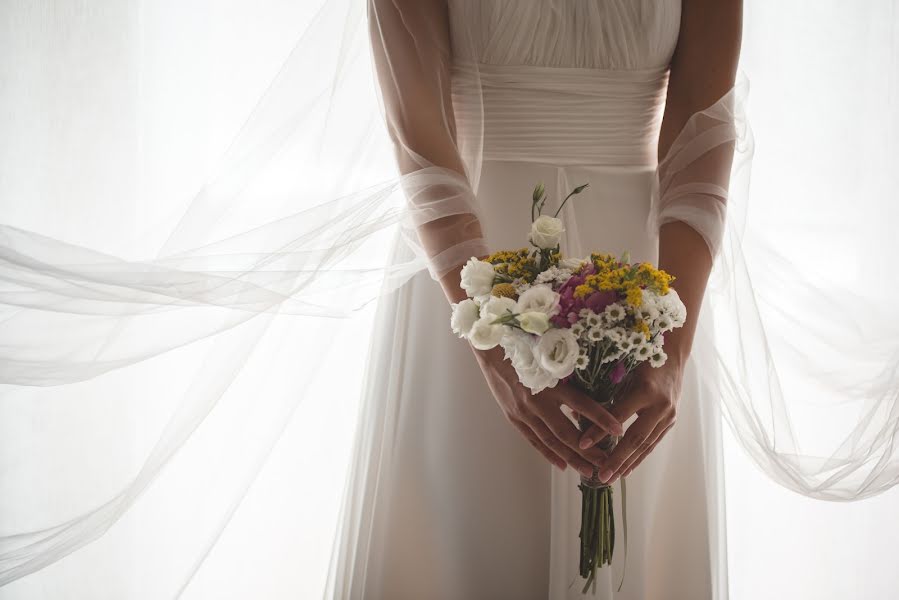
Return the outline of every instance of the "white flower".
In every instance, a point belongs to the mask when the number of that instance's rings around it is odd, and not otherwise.
[[[491,296],[485,303],[481,305],[480,312],[480,318],[490,317],[494,320],[499,317],[507,316],[510,310],[514,314],[516,306],[516,301],[512,298]]]
[[[650,357],[650,365],[655,368],[660,367],[664,365],[667,359],[667,354],[660,349]]]
[[[661,313],[669,316],[672,322],[672,327],[679,327],[684,324],[686,317],[686,307],[680,299],[678,294],[674,288],[669,288],[668,293],[658,298],[658,307]]]
[[[550,317],[556,315],[560,309],[560,296],[550,286],[541,284],[542,285],[535,285],[520,295],[517,305],[517,312],[522,313],[535,311],[544,313]]]
[[[516,368],[516,373],[518,374],[520,382],[525,386],[529,388],[533,394],[537,394],[547,388],[554,388],[559,381],[538,365],[532,369],[525,370]]]
[[[660,314],[654,323],[654,327],[660,332],[666,332],[672,330],[674,327],[674,322],[668,315],[664,314]]]
[[[542,368],[534,354],[535,342],[531,335],[513,329],[503,336],[501,344],[505,352],[505,357],[509,359],[516,371],[520,382],[535,394],[546,388],[555,386],[559,381]]]
[[[576,337],[569,329],[551,329],[541,336],[535,347],[534,352],[543,368],[552,376],[560,379],[568,376],[573,372],[576,360],[581,351]]]
[[[654,308],[658,310],[660,306],[660,297],[657,292],[648,287],[641,290],[642,297],[641,306]]]
[[[606,330],[606,337],[612,342],[617,344],[626,337],[626,331],[622,326],[618,326]]]
[[[587,309],[589,312],[585,319],[585,325],[589,327],[594,328],[601,326],[602,322],[600,316],[591,310]]]
[[[473,325],[479,319],[479,308],[476,302],[470,299],[466,299],[458,303],[452,305],[451,325],[452,331],[462,338],[467,337]]]
[[[601,361],[602,364],[613,362],[624,356],[627,353],[623,350],[619,349],[615,351],[610,350],[603,354]]]
[[[583,370],[589,366],[589,355],[583,352],[579,354],[575,362],[575,368],[578,370]]]
[[[632,331],[629,335],[629,339],[632,346],[636,347],[645,342],[646,340],[645,336],[642,332],[636,331]]]
[[[515,287],[517,295],[521,296],[520,295],[532,287],[532,284],[522,280],[517,280],[512,283]]]
[[[648,360],[652,356],[653,352],[653,348],[652,344],[648,342],[644,338],[643,342],[638,345],[635,345],[634,355],[637,361],[642,361]]]
[[[647,303],[645,299],[646,297],[644,293],[644,303],[635,311],[637,316],[648,325],[652,324],[659,315],[659,311],[654,304]]]
[[[495,318],[492,316],[487,316],[479,319],[474,323],[467,337],[475,348],[481,350],[488,350],[499,344],[505,332],[503,325],[490,323]]]
[[[495,275],[495,271],[492,264],[477,259],[476,257],[472,257],[463,267],[460,274],[461,276],[460,286],[464,289],[470,298],[486,295],[490,293],[492,289]]]
[[[556,283],[560,285],[565,283],[572,275],[571,270],[561,269],[555,266],[552,266],[538,274],[534,281],[535,284],[542,284],[547,283],[549,284]]]
[[[519,315],[518,320],[520,327],[525,331],[534,334],[541,335],[550,328],[549,318],[544,312],[532,311]]]
[[[597,342],[601,341],[604,335],[604,330],[599,326],[591,326],[587,331],[586,337],[589,341],[593,342]]]
[[[559,260],[559,267],[568,270],[572,272],[576,271],[582,266],[590,262],[589,259],[569,257]]]
[[[570,329],[577,337],[581,337],[584,332],[585,332],[585,328],[584,324],[580,321],[578,321],[571,325]]]
[[[604,313],[609,320],[610,325],[611,324],[621,320],[626,316],[626,312],[624,307],[618,303],[612,303],[605,307]]]
[[[557,218],[545,215],[541,215],[533,222],[530,235],[531,242],[537,247],[543,249],[552,249],[558,246],[564,229],[561,220]]]

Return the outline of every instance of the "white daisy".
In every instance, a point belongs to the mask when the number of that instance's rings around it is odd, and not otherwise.
[[[629,341],[630,341],[632,346],[635,347],[646,341],[645,335],[641,332],[637,331],[632,331],[628,336]]]
[[[586,369],[589,365],[589,358],[586,353],[582,352],[575,361],[575,368],[579,370]]]
[[[653,346],[649,343],[644,340],[641,344],[635,346],[634,355],[638,361],[644,361],[650,359],[653,354]]]
[[[622,357],[625,356],[626,352],[620,349],[612,348],[605,353],[602,358],[601,363],[604,364],[616,361]]]
[[[660,314],[660,316],[655,320],[653,324],[655,329],[656,329],[660,332],[665,332],[670,331],[674,327],[672,319],[666,314]]]
[[[612,303],[605,308],[604,313],[610,321],[612,323],[619,321],[625,317],[626,313],[625,308],[621,304],[617,303]]]
[[[649,360],[651,366],[655,368],[660,367],[665,364],[667,358],[667,354],[663,351],[660,348],[657,352],[653,353]]]

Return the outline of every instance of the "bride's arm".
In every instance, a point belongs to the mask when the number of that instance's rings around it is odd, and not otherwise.
[[[483,257],[489,254],[476,213],[473,195],[456,141],[455,122],[451,97],[451,46],[449,36],[446,0],[370,0],[368,6],[371,44],[389,133],[393,142],[399,171],[405,176],[404,185],[416,222],[419,241],[429,260],[430,272],[440,283],[449,301],[456,302],[467,297],[459,284],[461,266],[472,256]]]
[[[658,198],[653,208],[653,221],[659,228],[659,267],[676,277],[674,286],[688,310],[684,327],[666,334],[664,348],[669,358],[661,368],[651,368],[646,362],[634,371],[634,383],[625,397],[610,411],[622,422],[638,415],[603,466],[607,482],[629,474],[653,449],[674,424],[685,364],[690,354],[703,297],[715,255],[723,233],[728,183],[734,148],[734,131],[730,104],[736,79],[741,41],[742,0],[683,0],[679,38],[671,61],[666,103],[659,139]],[[582,437],[588,445],[598,439],[596,431],[588,430]]]
[[[440,282],[448,299],[456,302],[466,297],[459,284],[462,265],[472,256],[482,258],[489,253],[478,220],[474,198],[457,145],[450,82],[451,54],[447,0],[368,0],[370,36],[386,118],[420,243],[428,257],[431,275]],[[545,390],[536,397],[520,383],[513,367],[505,360],[500,347],[488,351],[472,350],[491,390],[508,421],[549,461],[564,469],[569,463],[588,476],[603,454],[598,448],[578,448],[578,430],[559,408],[563,402],[606,430],[621,431],[621,424],[589,397],[567,385]]]
[[[672,192],[678,185],[712,182],[726,187],[733,155],[733,144],[724,144],[710,151],[693,165],[672,177],[660,200],[659,267],[677,277],[674,285],[687,308],[687,319],[683,327],[666,334],[665,349],[673,366],[682,366],[690,353],[702,300],[712,264],[712,259],[723,230],[726,198],[717,194],[689,193],[675,198]],[[660,163],[664,161],[674,141],[692,115],[709,107],[734,87],[740,52],[742,21],[742,3],[738,0],[683,0],[681,32],[671,64],[666,104],[659,138],[658,155]]]

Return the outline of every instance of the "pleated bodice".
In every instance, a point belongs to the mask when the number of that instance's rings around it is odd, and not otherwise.
[[[474,145],[483,137],[482,156],[485,160],[516,160],[566,165],[654,165],[670,63],[680,29],[680,0],[450,0],[450,19],[455,63],[453,73],[453,100],[460,143]]]

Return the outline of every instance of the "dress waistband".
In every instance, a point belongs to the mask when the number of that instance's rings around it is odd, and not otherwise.
[[[657,162],[657,143],[664,105],[669,71],[667,67],[627,70],[457,63],[453,68],[453,101],[460,145],[478,143],[483,130],[483,160],[513,160],[563,165],[613,165],[654,166]]]

